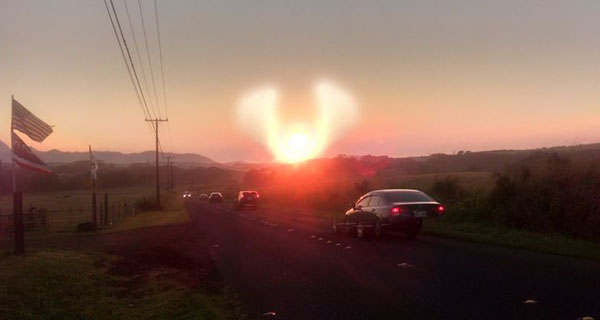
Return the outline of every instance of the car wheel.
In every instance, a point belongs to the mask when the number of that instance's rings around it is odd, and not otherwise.
[[[383,233],[383,229],[380,220],[377,220],[374,226],[374,227],[373,233],[376,238],[382,237],[381,236]]]
[[[336,222],[333,218],[331,221],[332,225],[332,229],[333,233],[339,233],[339,231],[340,231]]]
[[[415,229],[411,229],[405,232],[406,237],[410,239],[412,239],[416,238],[420,230],[418,229],[420,228],[413,228]]]
[[[367,237],[367,231],[364,225],[359,223],[356,228],[356,234],[358,238],[362,239],[366,239]]]

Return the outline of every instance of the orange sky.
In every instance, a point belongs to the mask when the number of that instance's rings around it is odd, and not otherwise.
[[[360,121],[345,137],[331,145],[325,154],[362,154],[413,155],[470,150],[537,147],[600,141],[600,1],[494,1],[432,1],[404,4],[395,1],[159,1],[170,129],[164,132],[164,148],[176,152],[196,152],[221,161],[269,161],[269,153],[237,127],[236,102],[246,90],[266,84],[276,85],[281,92],[280,110],[286,119],[311,119],[315,102],[311,90],[315,80],[328,78],[351,92],[360,105]],[[0,1],[0,96],[5,102],[0,111],[0,140],[9,142],[10,94],[56,129],[44,144],[31,143],[37,149],[86,150],[89,143],[96,149],[129,152],[153,149],[153,142],[123,63],[102,1]],[[142,1],[149,37],[155,75],[159,75],[152,1]],[[129,1],[138,43],[142,47],[137,1]],[[122,23],[127,19],[121,1],[115,1]]]

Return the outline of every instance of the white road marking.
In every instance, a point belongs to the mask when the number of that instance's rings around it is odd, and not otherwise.
[[[398,267],[405,268],[413,268],[414,266],[408,263],[401,263],[397,265]]]
[[[532,299],[527,299],[529,300],[526,300],[522,303],[527,304],[537,304],[537,301]]]

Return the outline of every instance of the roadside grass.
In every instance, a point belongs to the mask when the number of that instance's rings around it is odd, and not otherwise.
[[[423,225],[423,232],[426,234],[444,237],[503,246],[508,247],[518,248],[559,255],[569,256],[594,260],[600,260],[600,244],[586,240],[573,238],[562,235],[533,232],[506,228],[506,227],[483,225],[466,222],[457,222],[445,221],[442,219],[428,219]]]
[[[159,269],[143,274],[128,276],[115,275],[110,272],[111,265],[116,261],[117,257],[95,252],[84,252],[45,250],[30,253],[24,256],[16,256],[5,254],[0,257],[0,313],[3,319],[145,319],[235,319],[243,318],[235,298],[224,286],[222,282],[217,281],[218,290],[202,288],[190,288],[180,282],[168,277]]]
[[[141,212],[133,216],[124,217],[114,225],[96,232],[79,232],[74,230],[70,231],[51,232],[40,232],[42,231],[28,232],[25,235],[25,240],[35,240],[52,239],[72,237],[82,237],[108,233],[128,231],[145,228],[178,224],[190,221],[190,218],[186,210],[181,205],[173,205],[172,207],[159,211],[151,211]],[[0,247],[8,247],[12,246],[12,234],[6,234],[1,238]]]
[[[162,226],[183,223],[190,221],[187,211],[183,208],[175,208],[173,209],[168,209],[161,211],[150,211],[139,213],[134,216],[125,217],[121,220],[113,227],[102,230],[102,233],[116,232],[151,227],[158,226]]]

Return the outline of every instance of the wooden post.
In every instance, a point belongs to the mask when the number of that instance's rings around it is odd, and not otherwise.
[[[15,254],[19,255],[24,253],[24,240],[23,217],[23,211],[22,192],[15,191],[13,195],[13,199],[14,217],[13,221],[15,234]]]
[[[170,166],[170,178],[171,176],[170,185],[170,189],[171,193],[174,193],[174,183],[173,166],[173,161],[171,161]]]
[[[92,193],[92,217],[93,221],[94,229],[98,229],[97,209],[96,206],[96,195],[95,191],[93,192]]]
[[[156,118],[158,119],[147,119],[144,121],[152,122],[154,123],[155,135],[155,140],[156,148],[155,152],[156,170],[156,204],[159,209],[161,208],[160,197],[160,193],[159,170],[159,123],[168,121],[168,119],[162,119]]]
[[[108,215],[108,195],[106,192],[104,195],[104,203],[105,213],[104,211],[105,224],[107,225],[109,224]]]

